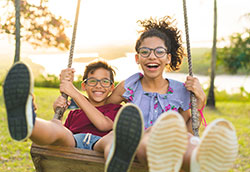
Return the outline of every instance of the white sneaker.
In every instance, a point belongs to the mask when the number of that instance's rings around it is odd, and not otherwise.
[[[150,172],[179,172],[182,164],[183,156],[186,151],[188,142],[188,138],[186,125],[182,116],[178,113],[174,111],[169,111],[162,114],[157,120],[153,126],[147,145],[147,153],[149,169]]]
[[[236,134],[234,126],[228,121],[223,119],[217,119],[212,122],[205,130],[203,134],[201,139],[201,143],[195,148],[192,154],[191,161],[191,172],[227,172],[232,168],[237,156],[238,152],[238,143]]]
[[[31,134],[33,129],[34,115],[32,108],[32,102],[33,82],[32,73],[30,72],[29,67],[25,64],[21,62],[16,62],[11,68],[8,73],[6,77],[3,85],[3,89],[4,101],[7,113],[8,125],[10,135],[14,140],[21,141],[27,139]]]

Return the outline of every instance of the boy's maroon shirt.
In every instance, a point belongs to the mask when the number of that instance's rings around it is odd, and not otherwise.
[[[88,118],[83,110],[79,109],[78,110],[74,110],[70,111],[64,125],[66,127],[74,134],[83,133],[90,133],[99,136],[103,136],[107,134],[108,134],[109,131],[101,131],[96,128],[91,122]],[[112,104],[109,104],[98,107],[96,107],[103,115],[109,117],[113,122],[114,120],[116,115],[121,106],[122,105]]]

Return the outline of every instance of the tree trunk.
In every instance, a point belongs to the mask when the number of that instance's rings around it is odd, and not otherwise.
[[[16,31],[15,29],[15,35],[16,43],[15,52],[14,63],[18,61],[20,61],[20,43],[21,45],[20,38],[20,26],[21,28],[20,23],[20,0],[15,0],[15,8],[16,14],[15,27]]]
[[[207,101],[207,106],[212,107],[210,108],[215,108],[215,103],[214,86],[215,75],[216,65],[216,51],[217,35],[217,4],[216,0],[214,0],[214,22],[213,43],[212,50],[211,67],[210,82],[210,86]]]

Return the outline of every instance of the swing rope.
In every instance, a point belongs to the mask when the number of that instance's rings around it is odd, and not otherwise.
[[[78,0],[77,7],[77,8],[74,24],[72,37],[71,44],[69,57],[68,64],[68,68],[71,68],[73,59],[74,48],[75,46],[76,33],[78,21],[79,12],[80,8],[80,1],[82,0]]]
[[[80,1],[82,0],[78,0],[76,13],[75,18],[73,29],[73,32],[71,42],[69,57],[68,62],[68,68],[71,68],[72,64],[74,51],[76,35],[78,20],[80,8]],[[56,110],[54,117],[54,119],[58,119],[61,120],[66,109],[62,107],[57,107]],[[64,93],[62,93],[62,96],[67,100],[68,97],[69,96]]]
[[[191,92],[191,98],[190,96],[191,105],[191,109],[192,129],[194,133],[195,136],[199,136],[199,116],[197,108],[197,100],[194,94],[194,93]],[[184,18],[185,29],[186,39],[187,52],[188,58],[188,63],[189,75],[192,76],[193,76],[192,67],[191,53],[190,48],[189,31],[188,24],[187,9],[186,4],[186,0],[183,0],[183,4]]]

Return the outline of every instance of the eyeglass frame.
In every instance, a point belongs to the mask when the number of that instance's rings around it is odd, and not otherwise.
[[[169,54],[168,50],[166,48],[162,47],[157,47],[153,49],[154,48],[143,47],[139,47],[141,48],[138,48],[137,53],[143,57],[144,58],[148,58],[151,54],[153,50],[155,56],[158,58],[162,58],[166,55]],[[161,57],[157,56],[155,52],[156,50],[157,49],[160,48],[164,49],[166,54],[165,54]],[[150,53],[146,56],[141,55],[139,51],[140,51],[140,49],[144,49],[142,48],[150,50]]]
[[[82,81],[89,86],[94,87],[98,84],[98,81],[102,87],[106,88],[110,87],[113,83],[113,81],[109,79],[105,78],[101,79],[100,80],[93,77],[89,77],[91,78],[87,78]],[[109,80],[110,81],[110,85],[108,86],[103,86],[101,81],[103,80]],[[95,85],[90,85],[88,84],[88,80],[90,80],[91,79],[95,79],[97,81]]]

